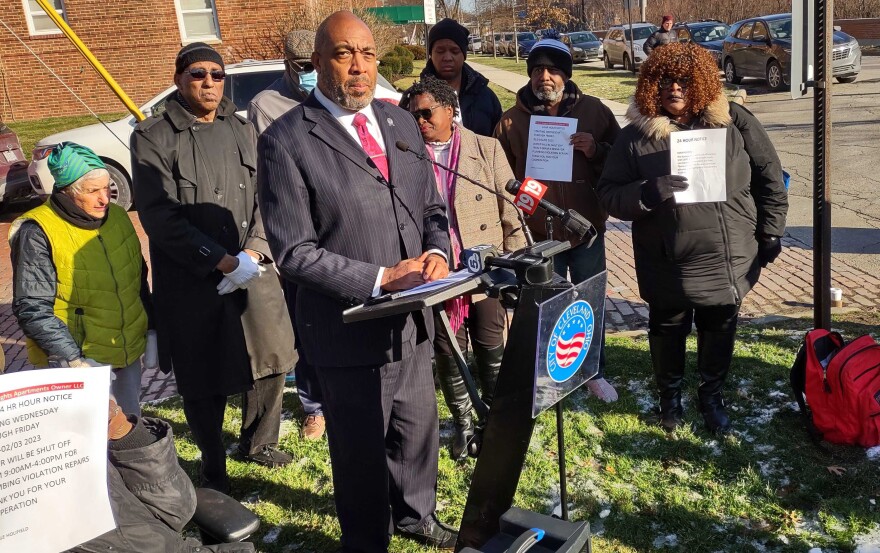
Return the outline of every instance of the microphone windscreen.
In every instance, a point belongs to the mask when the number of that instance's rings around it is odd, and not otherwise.
[[[409,150],[410,149],[407,143],[403,141],[397,141],[396,144],[397,149],[398,149],[405,152]]]
[[[517,194],[520,188],[521,184],[520,182],[514,179],[510,179],[506,184],[505,189],[508,193],[513,194]]]

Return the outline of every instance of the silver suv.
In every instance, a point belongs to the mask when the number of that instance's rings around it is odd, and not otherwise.
[[[644,42],[657,28],[653,23],[639,22],[631,25],[617,25],[610,27],[603,41],[604,54],[603,59],[606,68],[610,69],[619,64],[628,70],[638,67],[647,57],[643,49]],[[629,42],[632,34],[632,48]]]

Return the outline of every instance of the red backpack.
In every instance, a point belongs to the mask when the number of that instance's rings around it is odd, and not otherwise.
[[[815,440],[823,439],[832,443],[871,447],[880,445],[880,347],[870,335],[864,335],[847,344],[838,333],[820,329],[808,332],[790,373],[791,384],[798,404],[807,421],[808,429]]]

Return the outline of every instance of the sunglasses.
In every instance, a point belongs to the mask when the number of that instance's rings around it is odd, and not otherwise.
[[[294,65],[294,69],[299,73],[312,73],[315,69],[314,65],[310,62],[302,62],[304,63],[296,62],[290,62]]]
[[[193,80],[204,80],[210,74],[213,81],[223,81],[227,75],[224,70],[213,70],[209,71],[203,68],[194,68],[184,72],[189,74]]]
[[[415,120],[424,119],[425,121],[429,121],[433,114],[433,110],[442,107],[439,105],[429,108],[421,109],[413,111],[411,113]]]
[[[690,77],[664,77],[659,80],[659,85],[661,89],[667,89],[671,87],[675,83],[679,85],[683,89],[688,88],[690,81]]]

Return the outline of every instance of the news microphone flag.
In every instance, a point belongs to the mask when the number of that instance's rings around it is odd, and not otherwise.
[[[514,201],[515,205],[520,208],[524,212],[530,215],[534,214],[540,202],[547,190],[547,186],[534,179],[526,177],[517,191]]]
[[[488,260],[499,256],[499,251],[493,245],[480,245],[463,250],[460,255],[460,260],[470,273],[477,274],[484,272],[487,268]]]

